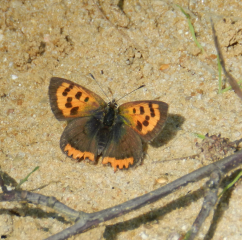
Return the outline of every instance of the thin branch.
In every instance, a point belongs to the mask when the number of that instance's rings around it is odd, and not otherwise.
[[[218,198],[218,193],[219,185],[223,176],[219,170],[218,171],[214,171],[211,175],[209,180],[206,183],[205,191],[206,191],[203,204],[201,209],[197,217],[192,226],[191,231],[189,231],[188,238],[187,236],[186,240],[193,240],[196,236],[202,225],[208,216],[210,212],[214,207],[217,202]]]
[[[213,36],[215,45],[220,61],[222,67],[225,75],[229,82],[229,83],[236,94],[242,99],[242,92],[235,78],[226,70],[225,63],[222,53],[220,45],[218,41],[218,37],[217,37],[213,22],[212,18],[211,20],[210,18],[212,28]]]

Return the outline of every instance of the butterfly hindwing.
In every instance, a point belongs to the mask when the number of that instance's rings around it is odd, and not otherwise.
[[[159,134],[163,127],[167,117],[168,108],[168,104],[164,102],[158,101],[137,101],[133,102],[126,103],[121,105],[118,109],[119,114],[124,118],[125,123],[138,133],[141,137],[143,141],[147,142],[153,139]]]
[[[115,172],[118,167],[119,169],[128,168],[130,166],[135,164],[141,160],[143,156],[142,143],[141,139],[137,133],[122,121],[118,121],[112,128],[110,132],[110,137],[105,150],[103,154],[103,159],[102,163],[105,164],[110,163],[114,169]]]
[[[90,116],[96,111],[101,108],[105,108],[106,104],[103,99],[93,92],[77,84],[65,79],[61,78],[54,77],[50,79],[49,92],[49,96],[51,108],[55,116],[59,120],[65,120],[72,119],[77,117],[81,117]]]
[[[61,137],[60,144],[62,151],[66,153],[70,157],[77,159],[85,159],[87,158],[92,161],[96,160],[98,153],[98,140],[97,135],[101,124],[98,118],[92,116],[90,117],[84,117],[71,120],[68,124],[63,133]]]

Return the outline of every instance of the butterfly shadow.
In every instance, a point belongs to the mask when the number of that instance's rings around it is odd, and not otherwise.
[[[150,145],[156,148],[160,147],[166,144],[176,136],[178,131],[181,130],[181,127],[185,120],[186,119],[182,116],[177,114],[169,114],[167,118],[166,124],[160,134],[151,142],[150,141]]]

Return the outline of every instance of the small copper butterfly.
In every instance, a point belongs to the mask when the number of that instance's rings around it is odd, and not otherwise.
[[[168,104],[161,101],[137,101],[125,103],[118,107],[115,100],[107,103],[99,96],[93,92],[71,81],[62,78],[54,77],[50,79],[49,92],[49,96],[51,108],[56,118],[61,121],[63,120],[68,121],[68,123],[62,134],[60,141],[60,147],[64,153],[75,159],[88,159],[94,162],[101,153],[103,158],[102,163],[105,164],[110,163],[115,171],[118,169],[128,168],[142,160],[143,154],[143,144],[155,138],[161,131],[167,118]]]

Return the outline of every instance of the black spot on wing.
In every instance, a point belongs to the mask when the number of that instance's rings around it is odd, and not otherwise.
[[[155,117],[155,111],[153,107],[152,108],[152,103],[149,103],[150,113],[151,113],[151,117]]]
[[[62,94],[63,96],[67,96],[68,95],[68,91],[69,93],[71,89],[70,88],[66,88],[63,92]]]
[[[82,92],[77,92],[75,96],[75,98],[79,100],[82,95]]]
[[[69,102],[68,101],[65,105],[66,108],[72,108],[72,104]]]
[[[145,113],[144,108],[143,106],[140,106],[140,113],[141,115]]]
[[[78,112],[79,107],[73,107],[70,112],[70,115],[76,115]]]
[[[67,102],[71,102],[72,101],[72,97],[68,97],[67,100]]]
[[[139,121],[137,121],[137,123],[136,127],[138,131],[142,131],[142,123]]]

